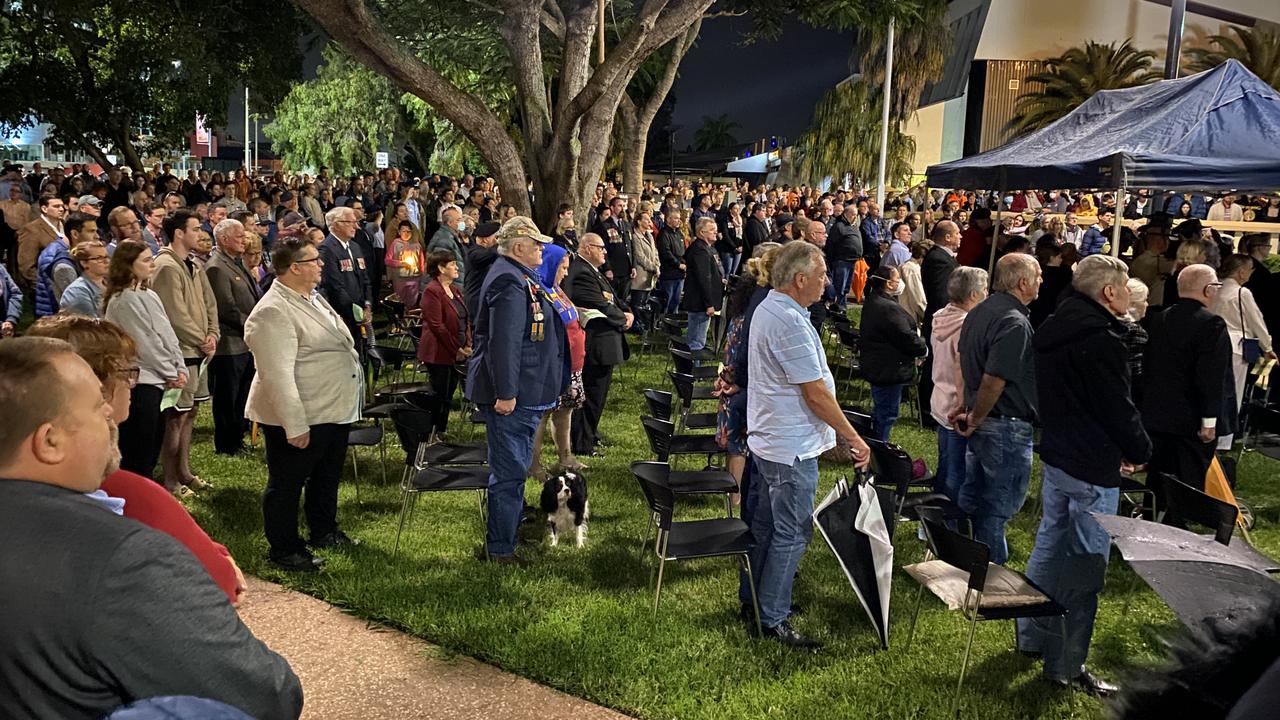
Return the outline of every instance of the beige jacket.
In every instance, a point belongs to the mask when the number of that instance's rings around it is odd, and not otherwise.
[[[246,407],[246,417],[265,425],[282,427],[287,437],[297,437],[316,425],[352,423],[359,418],[362,404],[362,371],[352,337],[341,318],[320,295],[313,304],[280,282],[274,282],[246,320],[244,338],[253,356],[257,372],[251,384]]]
[[[199,347],[207,336],[220,337],[216,299],[204,270],[199,264],[193,264],[193,270],[189,273],[186,264],[171,247],[164,247],[156,257],[150,286],[160,298],[180,345],[184,358],[190,359],[204,357]]]

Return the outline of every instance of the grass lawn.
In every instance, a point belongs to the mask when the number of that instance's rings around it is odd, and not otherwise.
[[[795,625],[827,643],[821,655],[801,655],[750,637],[736,617],[737,565],[728,559],[669,564],[660,612],[652,613],[651,550],[642,558],[641,543],[648,515],[627,463],[652,457],[638,421],[644,387],[669,389],[659,352],[634,358],[614,383],[602,431],[613,444],[606,457],[589,463],[592,515],[587,549],[547,548],[535,536],[520,552],[534,561],[525,569],[489,566],[471,558],[483,535],[475,494],[448,493],[423,496],[396,558],[391,558],[399,508],[398,481],[403,453],[389,440],[385,486],[380,481],[377,449],[360,449],[361,503],[357,505],[348,462],[339,504],[339,524],[363,544],[347,552],[329,552],[327,569],[315,575],[286,575],[267,565],[259,499],[267,477],[262,457],[226,459],[212,454],[209,409],[202,410],[192,461],[192,470],[217,484],[190,505],[207,532],[230,548],[244,570],[324,599],[357,616],[399,628],[456,653],[472,656],[558,689],[643,718],[940,718],[946,715],[961,660],[967,627],[960,616],[926,596],[912,647],[905,644],[916,585],[899,568],[894,574],[891,648],[881,652],[872,629],[826,545],[817,535],[804,558],[795,597],[807,610]],[[980,624],[962,700],[964,718],[1104,717],[1103,705],[1082,695],[1060,691],[1039,679],[1039,666],[1014,654],[1011,622]],[[1102,598],[1090,661],[1105,676],[1121,678],[1126,669],[1149,662],[1159,654],[1161,635],[1178,626],[1170,611],[1115,556]],[[1241,462],[1239,493],[1252,504],[1259,523],[1252,536],[1261,550],[1280,557],[1280,497],[1273,460],[1252,453]],[[1039,520],[1030,501],[1010,527],[1011,567],[1024,568]],[[894,428],[894,440],[935,466],[936,441],[908,415]],[[911,525],[899,528],[895,540],[898,566],[921,559],[922,548]],[[679,513],[688,517],[723,513],[721,500],[681,505]],[[823,466],[820,496],[830,488],[842,468]],[[451,433],[466,438],[455,413]],[[1032,494],[1038,497],[1039,467],[1033,471]],[[537,487],[530,484],[526,497],[536,503]],[[548,435],[544,458],[555,457]]]

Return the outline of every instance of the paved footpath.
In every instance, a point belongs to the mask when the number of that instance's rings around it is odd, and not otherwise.
[[[260,639],[288,660],[301,680],[305,695],[303,717],[330,720],[389,718],[441,720],[459,718],[495,720],[627,720],[622,714],[556,691],[461,655],[445,660],[440,648],[397,631],[370,625],[322,601],[257,578],[248,577],[249,592],[240,609],[242,619]]]

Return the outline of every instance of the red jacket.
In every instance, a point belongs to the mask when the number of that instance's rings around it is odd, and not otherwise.
[[[100,488],[110,496],[125,500],[124,516],[171,536],[184,545],[204,567],[214,581],[231,602],[235,602],[237,581],[234,571],[228,559],[230,555],[226,548],[212,540],[177,500],[159,484],[139,475],[120,469],[108,477]]]
[[[458,361],[457,352],[463,346],[459,344],[460,329],[466,329],[466,346],[472,344],[464,304],[460,318],[453,302],[448,298],[438,280],[433,280],[423,289],[420,306],[422,313],[422,329],[417,356],[420,361],[427,364],[452,365]],[[452,284],[451,288],[461,301],[462,287]]]
[[[960,265],[975,267],[987,267],[990,251],[990,232],[981,230],[975,226],[971,226],[961,234],[961,243],[957,253],[957,260]]]

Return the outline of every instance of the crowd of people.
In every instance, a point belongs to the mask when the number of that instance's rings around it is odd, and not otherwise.
[[[792,625],[795,574],[811,536],[819,457],[835,450],[863,469],[871,462],[870,442],[890,442],[903,400],[913,394],[938,438],[937,489],[961,507],[996,564],[1009,560],[1004,528],[1023,505],[1031,476],[1034,428],[1041,428],[1043,517],[1029,565],[1030,578],[1070,609],[1066,635],[1031,622],[1019,626],[1020,649],[1041,656],[1050,679],[1103,695],[1114,688],[1084,667],[1109,544],[1087,512],[1117,512],[1120,475],[1143,467],[1200,486],[1216,447],[1230,448],[1250,363],[1273,354],[1270,333],[1280,321],[1280,291],[1263,261],[1272,251],[1267,235],[1222,235],[1199,220],[1276,220],[1280,199],[1134,193],[1120,209],[1110,193],[891,191],[882,208],[862,190],[680,181],[627,194],[602,182],[585,213],[565,204],[542,227],[503,201],[503,191],[485,177],[410,176],[396,168],[351,176],[175,174],[167,164],[142,173],[6,167],[0,177],[0,305],[5,311],[0,348],[0,401],[13,421],[0,434],[0,493],[10,495],[0,533],[20,557],[56,527],[61,550],[94,573],[59,564],[66,577],[22,574],[12,562],[0,568],[7,587],[25,587],[20,612],[5,614],[21,643],[57,643],[94,658],[95,669],[41,666],[48,700],[10,699],[22,713],[101,714],[128,698],[191,694],[227,702],[259,717],[296,716],[301,691],[284,662],[257,643],[229,609],[245,588],[234,559],[190,521],[180,502],[215,485],[190,466],[192,432],[201,404],[211,403],[215,453],[242,455],[250,422],[262,428],[268,479],[261,504],[270,562],[287,571],[314,572],[325,564],[314,551],[359,544],[339,527],[337,493],[350,426],[362,418],[376,314],[412,317],[416,356],[437,404],[432,429],[443,435],[458,390],[481,411],[489,453],[488,525],[479,560],[515,565],[527,477],[542,478],[541,439],[550,425],[559,467],[579,469],[605,451],[601,432],[615,369],[630,359],[630,338],[671,322],[694,361],[719,366],[717,434],[755,545],[738,594],[746,620],[757,597],[764,636],[795,649],[818,647]],[[823,341],[860,303],[854,351],[871,396],[872,437],[862,438],[843,412]],[[72,585],[134,617],[163,617],[142,636],[78,636],[91,619],[45,597]],[[198,625],[185,657],[156,657],[151,646]],[[185,668],[209,654],[236,667],[158,677],[148,666]],[[1109,254],[1116,214],[1140,223],[1121,232],[1122,260]],[[91,516],[98,508],[136,519],[157,533]],[[18,332],[28,298],[36,322]],[[192,550],[174,557],[171,537]],[[182,601],[161,598],[181,583]],[[300,501],[310,537],[299,533]]]

